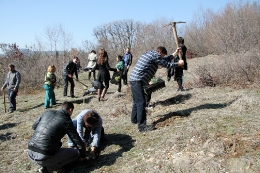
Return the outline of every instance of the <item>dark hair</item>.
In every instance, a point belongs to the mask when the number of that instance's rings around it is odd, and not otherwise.
[[[15,68],[15,65],[11,64],[7,65],[11,68]]]
[[[80,59],[76,56],[74,56],[73,59]]]
[[[91,50],[91,54],[92,53],[96,54],[96,51],[95,50]]]
[[[74,108],[74,106],[72,102],[64,101],[61,106],[61,108],[67,111],[72,108],[73,110]]]
[[[119,55],[116,57],[120,60],[122,60],[123,57],[120,55]]]
[[[180,44],[184,44],[184,38],[180,37],[178,37],[178,41]]]
[[[157,46],[157,51],[160,50],[163,54],[167,55],[167,51],[165,47],[159,46],[158,48]]]
[[[88,124],[93,126],[97,124],[99,121],[99,117],[97,112],[93,110],[90,110],[90,112],[89,110],[83,118],[83,121]]]

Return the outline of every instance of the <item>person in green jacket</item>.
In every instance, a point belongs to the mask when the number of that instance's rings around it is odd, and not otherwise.
[[[46,109],[51,107],[56,104],[56,100],[54,90],[54,88],[56,84],[56,77],[54,73],[55,73],[56,69],[54,65],[50,65],[47,70],[47,72],[45,76],[45,80],[43,88],[44,88],[45,91],[46,89],[46,95],[44,103],[44,108]]]
[[[124,69],[124,64],[123,57],[119,55],[117,57],[117,63],[115,67],[116,71],[120,74],[117,79],[118,81],[118,91],[116,92],[121,92],[122,83],[121,80],[122,82],[122,77]]]

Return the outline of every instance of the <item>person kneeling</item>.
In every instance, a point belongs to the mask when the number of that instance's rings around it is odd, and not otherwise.
[[[94,110],[90,110],[86,109],[79,113],[76,118],[72,120],[75,128],[76,128],[79,135],[83,142],[85,142],[86,146],[90,146],[91,148],[91,152],[95,154],[95,156],[98,156],[100,149],[99,150],[100,141],[104,139],[104,130],[102,126],[102,119],[100,115]],[[70,138],[69,136],[68,141],[68,146],[71,147],[75,147]],[[83,129],[85,129],[85,134],[83,134]]]

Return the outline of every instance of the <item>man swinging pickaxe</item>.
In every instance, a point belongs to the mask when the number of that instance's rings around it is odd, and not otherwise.
[[[176,24],[181,23],[187,23],[185,22],[180,21],[176,22],[170,22],[170,24],[164,26],[168,26],[171,25],[173,30],[175,40],[177,48],[179,48],[179,43],[177,33]],[[182,55],[180,51],[179,50],[179,54],[178,54],[180,59],[182,60]]]

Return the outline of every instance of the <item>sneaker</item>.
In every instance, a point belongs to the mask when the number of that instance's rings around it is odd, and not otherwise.
[[[151,131],[155,129],[155,127],[152,123],[151,125],[147,125],[140,129],[139,128],[139,132],[144,132]]]
[[[49,173],[49,172],[46,167],[41,167],[38,171],[41,173]]]
[[[10,114],[14,112],[13,110],[9,110],[8,113]]]
[[[178,89],[177,92],[179,92],[186,91],[184,89]]]

